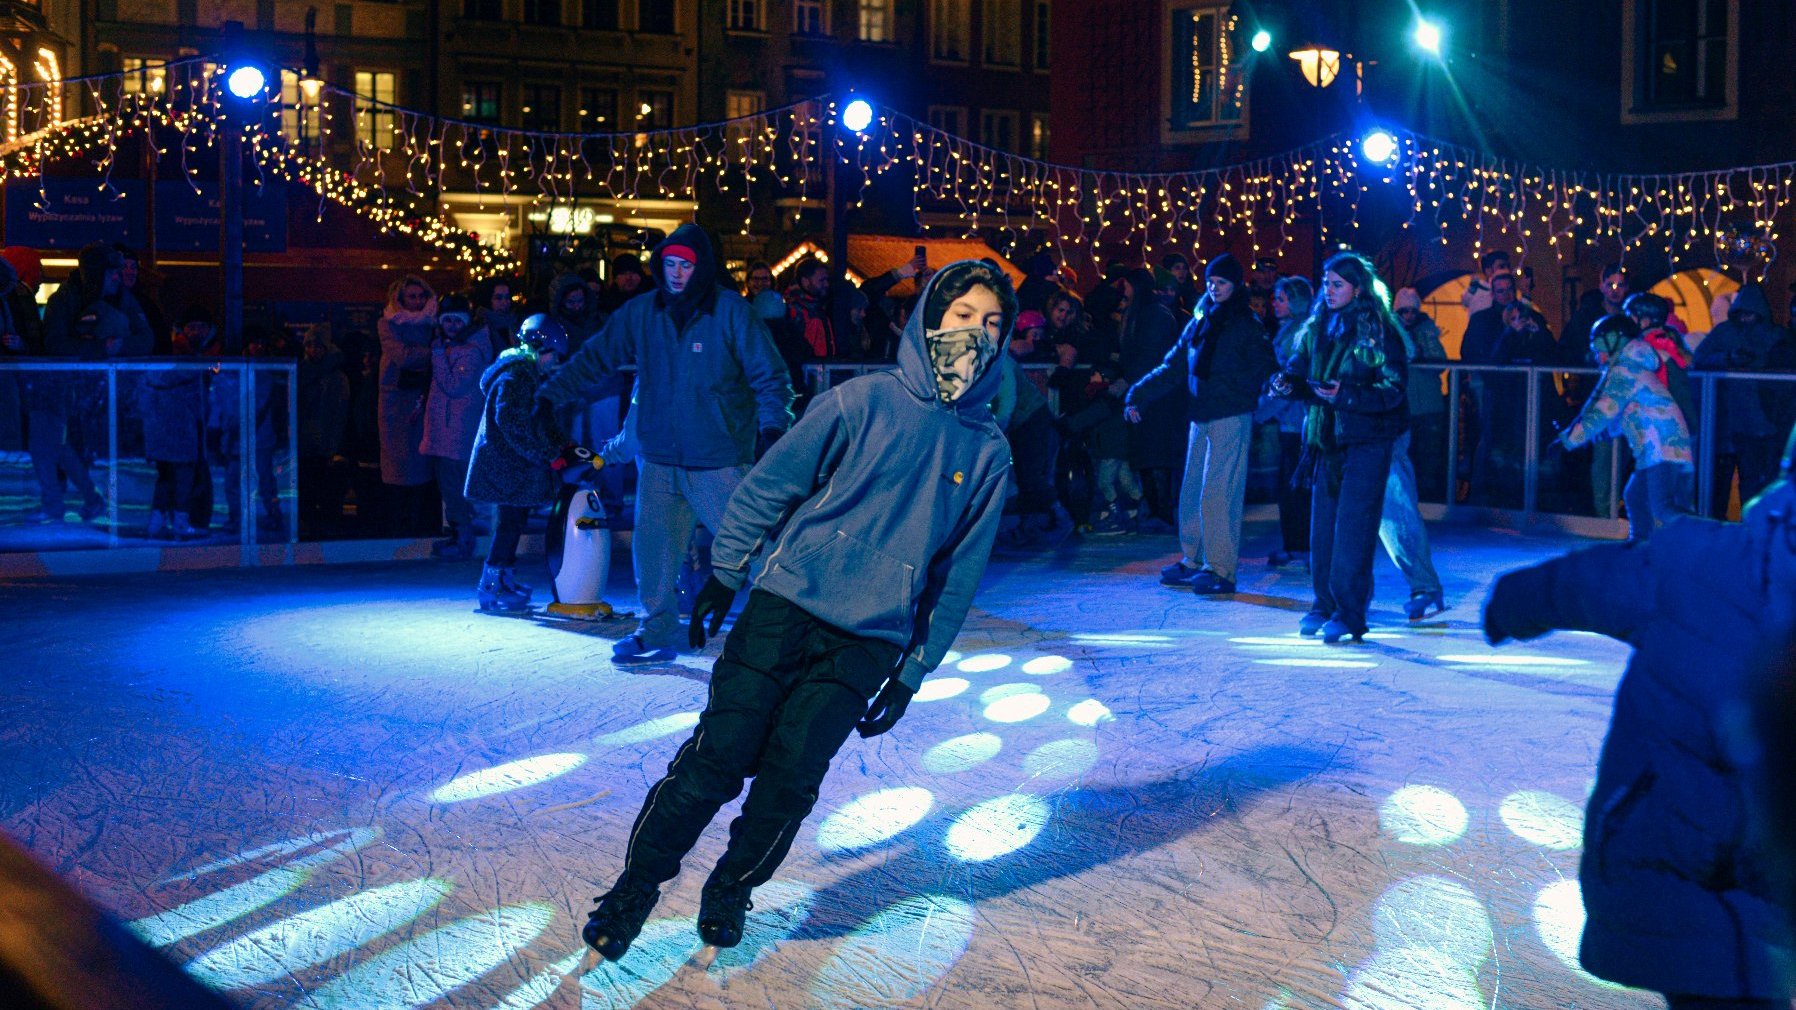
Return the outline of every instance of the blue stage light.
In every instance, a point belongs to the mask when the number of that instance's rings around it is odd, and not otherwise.
[[[262,94],[266,87],[267,81],[266,75],[260,67],[253,64],[246,64],[231,69],[228,74],[226,83],[230,94],[239,99],[248,100],[257,97]]]
[[[1439,24],[1427,19],[1419,19],[1414,32],[1414,41],[1419,48],[1430,55],[1438,57],[1441,53],[1443,40],[1443,33]]]
[[[864,99],[856,98],[847,103],[842,112],[841,122],[844,127],[852,132],[859,133],[864,131],[871,125],[874,115],[872,105]]]
[[[1362,139],[1361,151],[1366,161],[1378,165],[1388,164],[1394,156],[1398,147],[1396,138],[1385,129],[1374,129]]]
[[[1264,53],[1270,48],[1272,41],[1271,33],[1263,28],[1255,32],[1251,39],[1251,46],[1254,52]]]

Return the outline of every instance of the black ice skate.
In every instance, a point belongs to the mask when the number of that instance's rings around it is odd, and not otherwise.
[[[611,891],[595,899],[597,906],[589,915],[589,921],[582,930],[582,939],[608,961],[620,960],[640,932],[648,915],[658,900],[659,890],[653,885],[634,880],[627,874],[618,880]]]
[[[738,945],[742,938],[746,912],[753,907],[749,899],[751,888],[745,885],[711,881],[702,889],[697,928],[702,940],[709,945],[720,948],[729,948]]]

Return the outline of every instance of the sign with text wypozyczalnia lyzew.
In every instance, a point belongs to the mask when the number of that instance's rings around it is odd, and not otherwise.
[[[144,185],[138,180],[115,180],[108,189],[92,178],[47,178],[40,180],[18,177],[5,184],[5,244],[42,249],[78,249],[97,240],[140,248],[145,241]]]
[[[184,180],[164,180],[157,183],[155,217],[158,252],[217,252],[220,235],[220,203],[217,184],[209,182],[198,183],[198,190]],[[246,181],[243,190],[243,224],[244,250],[254,252],[284,252],[287,247],[287,187],[280,181],[259,187]]]

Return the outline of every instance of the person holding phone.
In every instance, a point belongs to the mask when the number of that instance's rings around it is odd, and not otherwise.
[[[1400,325],[1377,292],[1377,277],[1369,260],[1350,250],[1331,257],[1324,266],[1322,294],[1297,337],[1294,353],[1270,384],[1272,394],[1306,403],[1305,448],[1294,478],[1312,487],[1311,552],[1315,603],[1299,624],[1304,636],[1321,633],[1325,643],[1363,639],[1373,587],[1372,569],[1394,443],[1409,427],[1405,382],[1408,359]]]

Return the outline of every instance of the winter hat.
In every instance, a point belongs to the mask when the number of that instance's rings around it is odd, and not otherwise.
[[[1238,260],[1230,254],[1225,252],[1210,260],[1205,272],[1206,281],[1212,278],[1221,278],[1237,285],[1243,284],[1245,278],[1245,274],[1242,266]]]
[[[613,277],[626,273],[632,273],[640,275],[644,272],[642,262],[636,254],[619,254],[611,263],[611,270]]]
[[[1394,297],[1392,307],[1394,312],[1407,307],[1420,310],[1422,302],[1418,293],[1414,288],[1406,287],[1399,290]]]
[[[1044,315],[1038,311],[1032,309],[1023,312],[1016,318],[1015,331],[1019,333],[1032,329],[1047,327],[1047,321]]]
[[[659,255],[663,258],[678,258],[695,265],[698,261],[698,254],[689,246],[678,244],[669,244],[662,247],[659,251]]]
[[[751,305],[757,317],[765,321],[775,320],[784,318],[786,314],[786,307],[784,299],[778,292],[768,289],[760,292],[753,298]]]
[[[457,315],[462,317],[464,324],[472,320],[473,312],[471,303],[467,297],[458,293],[443,297],[438,304],[438,318],[440,322],[446,316]]]

